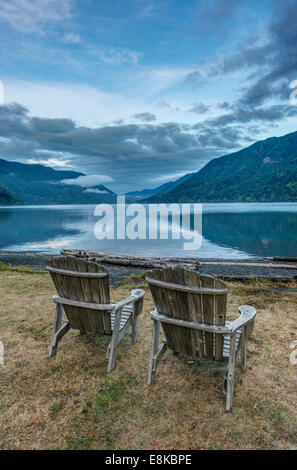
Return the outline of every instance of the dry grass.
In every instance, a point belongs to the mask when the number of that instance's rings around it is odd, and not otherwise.
[[[139,342],[132,346],[128,334],[119,348],[116,369],[110,374],[106,373],[107,362],[105,356],[108,339],[82,336],[73,330],[62,339],[57,356],[51,360],[47,358],[54,309],[51,300],[54,290],[48,275],[29,274],[5,271],[0,272],[0,337],[5,346],[5,364],[0,367],[0,449],[244,449],[297,449],[296,410],[297,366],[289,363],[290,342],[297,339],[297,315],[296,294],[264,291],[251,284],[229,284],[228,310],[230,315],[236,313],[238,304],[253,303],[258,310],[254,333],[249,345],[247,373],[236,372],[235,402],[232,412],[225,413],[222,389],[224,366],[214,363],[191,364],[167,351],[159,367],[155,383],[150,387],[146,386],[147,366],[151,332],[150,310],[153,306],[150,294],[146,293],[143,313],[140,319]],[[129,294],[128,286],[112,290],[112,300],[120,300]]]

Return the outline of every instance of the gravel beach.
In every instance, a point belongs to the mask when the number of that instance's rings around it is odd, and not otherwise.
[[[209,274],[226,279],[236,279],[247,278],[252,276],[256,277],[280,280],[288,280],[297,278],[297,269],[277,269],[277,263],[273,263],[276,267],[270,268],[241,266],[242,263],[250,262],[255,263],[259,262],[263,263],[263,260],[250,259],[234,260],[225,260],[205,259],[197,260],[198,261],[228,261],[232,262],[236,261],[236,266],[220,265],[206,265],[200,267],[201,274]],[[46,270],[46,266],[47,260],[58,255],[41,253],[19,252],[0,252],[0,262],[6,263],[12,266],[24,266],[34,269]],[[106,264],[110,277],[111,283],[115,284],[131,274],[143,272],[144,268],[130,267],[125,267]]]

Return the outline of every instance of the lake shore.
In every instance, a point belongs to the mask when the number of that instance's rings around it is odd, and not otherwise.
[[[236,262],[236,265],[204,265],[199,267],[199,271],[203,274],[209,274],[226,279],[234,280],[255,277],[289,281],[297,278],[297,269],[277,269],[277,262],[273,268],[266,268],[254,266],[254,264],[259,262],[263,263],[263,260],[252,259],[231,260],[233,259],[224,260],[216,258],[197,258],[197,263],[209,261],[214,262],[220,262],[225,261]],[[47,261],[54,256],[59,256],[56,254],[42,253],[22,252],[6,251],[0,253],[0,262],[11,265],[13,267],[20,266],[40,270],[45,270]],[[132,274],[138,274],[147,270],[141,267],[133,267],[105,264],[110,276],[111,283],[115,285]],[[245,265],[248,262],[252,262],[253,266],[249,267]]]

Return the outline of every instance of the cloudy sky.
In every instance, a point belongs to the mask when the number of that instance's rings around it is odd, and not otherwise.
[[[154,187],[200,168],[209,160],[249,145],[255,141],[296,131],[297,106],[290,102],[291,82],[297,78],[297,0],[112,0],[0,0],[0,78],[4,86],[4,101],[0,109],[0,158],[28,163],[40,162],[58,169],[73,169],[92,175],[118,193],[149,187]]]

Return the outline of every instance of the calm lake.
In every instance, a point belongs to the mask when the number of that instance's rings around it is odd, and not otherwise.
[[[63,248],[85,249],[135,255],[184,257],[191,256],[210,258],[245,258],[279,256],[297,256],[297,203],[223,203],[219,204],[202,204],[202,244],[198,250],[183,250],[183,240],[151,240],[109,239],[99,240],[95,238],[94,227],[99,218],[94,216],[94,205],[40,206],[24,206],[0,207],[0,251],[21,251],[57,253]]]

